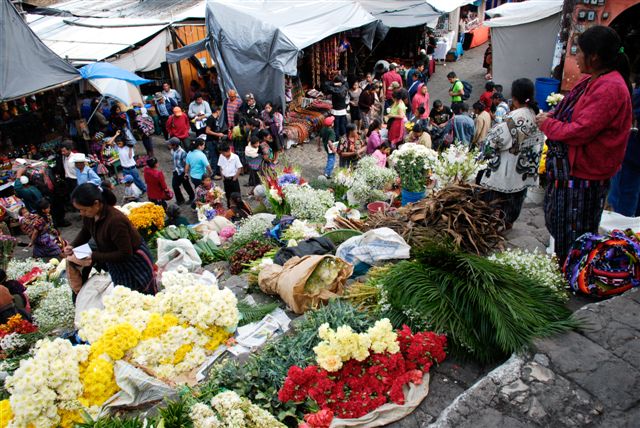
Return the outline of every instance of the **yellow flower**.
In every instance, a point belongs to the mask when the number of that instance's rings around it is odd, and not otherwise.
[[[6,428],[9,423],[12,419],[13,415],[9,400],[5,398],[5,400],[0,401],[0,428]]]
[[[318,360],[318,365],[329,372],[334,372],[342,368],[343,364],[341,358],[336,355],[328,355]]]
[[[173,365],[178,364],[184,360],[187,353],[191,351],[193,349],[193,345],[191,344],[185,344],[178,348],[178,349],[174,355],[173,361]]]
[[[86,368],[81,373],[81,377],[83,385],[84,391],[81,402],[87,407],[101,405],[109,398],[119,390],[119,388],[115,380],[113,363],[105,356],[99,356],[91,361]]]
[[[61,418],[59,425],[62,428],[74,428],[77,423],[83,422],[83,418],[78,410],[69,410],[59,409],[58,414]]]
[[[167,314],[161,315],[158,313],[152,313],[150,317],[146,327],[142,334],[141,340],[145,340],[151,338],[158,337],[162,335],[168,331],[170,327],[175,326],[179,324],[179,319],[175,315],[171,314]]]

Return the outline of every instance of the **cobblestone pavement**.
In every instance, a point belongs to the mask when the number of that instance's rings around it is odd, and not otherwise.
[[[488,374],[442,411],[438,419],[431,426],[426,419],[415,425],[397,425],[407,427],[455,428],[472,427],[637,427],[640,420],[640,333],[640,290],[635,289],[613,299],[587,305],[574,314],[583,322],[583,328],[562,335],[536,341],[530,353],[513,356],[505,363]]]

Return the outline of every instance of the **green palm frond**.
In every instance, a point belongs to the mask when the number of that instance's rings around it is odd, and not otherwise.
[[[457,250],[448,245],[430,243],[415,251],[418,260],[399,263],[392,267],[384,280],[384,284],[392,310],[387,314],[396,325],[415,322],[408,316],[407,312],[420,314],[423,322],[431,326],[433,330],[448,333],[450,349],[455,353],[467,354],[483,363],[494,361],[521,349],[532,342],[533,338],[551,335],[576,327],[577,322],[560,299],[545,287],[520,274],[510,267],[503,266],[479,256]]]
[[[241,326],[255,322],[261,320],[265,316],[274,310],[280,305],[276,302],[274,302],[262,305],[257,305],[249,303],[245,300],[238,302],[237,307],[241,315],[241,319],[239,325]]]

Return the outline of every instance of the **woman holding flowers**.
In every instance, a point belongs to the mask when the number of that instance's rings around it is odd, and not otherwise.
[[[205,174],[202,179],[202,183],[195,189],[196,198],[195,203],[197,207],[199,207],[208,204],[214,209],[222,215],[224,211],[221,198],[225,194],[220,190],[222,189],[215,187],[211,175]]]
[[[486,200],[496,201],[496,207],[504,213],[505,227],[510,228],[519,216],[527,192],[527,188],[536,185],[538,176],[537,172],[544,139],[543,135],[536,125],[535,118],[539,110],[534,98],[534,85],[531,80],[523,78],[515,80],[512,84],[512,99],[514,110],[507,114],[502,122],[497,124],[489,131],[484,144],[484,158],[488,160],[488,166],[483,175],[480,184],[488,190],[484,195]]]
[[[139,233],[128,218],[114,207],[115,195],[107,189],[102,189],[90,183],[85,183],[74,190],[71,196],[72,203],[83,218],[83,227],[71,244],[64,247],[64,253],[67,257],[70,284],[75,293],[79,292],[88,270],[93,266],[106,270],[110,275],[114,283],[147,294],[157,293],[155,273],[151,253]],[[87,258],[79,259],[74,256],[73,249],[87,243],[91,238],[95,241],[96,247]]]

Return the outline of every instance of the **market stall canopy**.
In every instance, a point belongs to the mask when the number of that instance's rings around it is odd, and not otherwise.
[[[433,9],[442,13],[449,13],[453,11],[462,6],[470,4],[475,3],[475,0],[425,0]]]
[[[27,21],[34,33],[54,52],[60,57],[68,60],[74,65],[81,65],[103,60],[124,51],[164,30],[171,22],[137,18],[84,18],[53,16],[47,16],[28,14]]]
[[[60,86],[81,79],[78,71],[55,54],[32,32],[22,19],[9,0],[0,0],[0,55],[2,59],[0,63],[0,101],[4,101],[22,97],[38,92]]]
[[[240,2],[228,0],[209,0],[207,4],[206,17],[207,28],[213,39],[210,45],[210,50],[218,69],[223,91],[236,88],[242,95],[250,91],[261,101],[284,100],[284,75],[297,75],[297,58],[301,50],[333,34],[364,26],[378,20],[368,12],[355,0],[333,2],[317,0],[307,0],[292,2],[284,2],[273,0],[260,0],[248,2]]]
[[[518,78],[525,77],[535,81],[536,77],[546,77],[550,75],[553,62],[554,50],[561,25],[562,0],[531,0],[521,3],[508,3],[486,12],[493,18],[484,22],[491,30],[493,64],[492,68],[493,80],[505,83],[505,95],[510,96],[510,87],[508,83]]]
[[[485,25],[492,27],[501,27],[526,24],[527,23],[538,21],[561,12],[563,5],[563,0],[531,0],[521,3],[506,3],[486,12],[492,19],[485,21]]]
[[[135,74],[109,63],[102,62],[88,65],[79,69],[81,75],[104,96],[108,96],[116,99],[128,106],[134,103],[143,103],[141,95],[138,86],[146,83],[150,83],[151,81],[140,77]]]
[[[181,48],[175,49],[169,52],[166,52],[166,63],[172,64],[191,57],[198,53],[207,50],[207,43],[209,43],[212,37],[208,36],[206,38],[201,40],[185,46]]]
[[[401,28],[423,25],[427,25],[431,27],[435,27],[439,18],[442,13],[436,10],[424,0],[358,0],[359,3],[370,13],[388,27]]]

